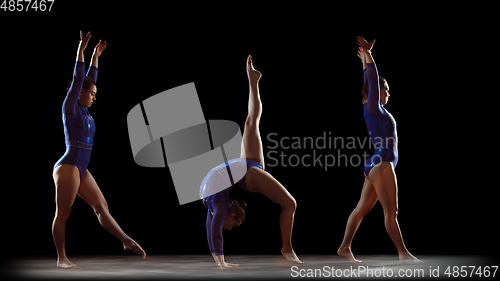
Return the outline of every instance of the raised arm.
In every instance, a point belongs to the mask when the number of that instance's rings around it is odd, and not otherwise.
[[[82,31],[80,31],[80,41],[77,54],[77,61],[80,62],[84,62],[84,59],[83,52],[87,46],[88,43],[90,39],[91,35],[90,30],[84,38],[83,35]]]
[[[100,39],[94,50],[91,61],[91,65],[88,70],[87,75],[87,76],[91,77],[94,81],[95,82],[97,82],[98,66],[98,58],[102,53],[102,51],[106,48],[107,44],[106,40],[105,42],[101,44],[101,40]]]
[[[360,46],[360,51],[364,57],[364,61],[366,64],[366,74],[368,81],[369,87],[368,89],[367,110],[369,114],[373,114],[380,113],[382,110],[380,104],[380,93],[379,78],[376,66],[371,53],[371,48],[375,40],[369,43],[361,37],[358,37],[358,42]]]
[[[366,66],[366,57],[363,51],[362,53],[360,48],[358,51],[358,52],[357,56],[361,59],[363,67],[363,77],[364,81],[362,82],[366,82],[367,81]],[[362,41],[368,51],[372,51],[371,50],[376,40],[374,39],[369,43],[363,38],[359,36],[358,37],[358,41]],[[361,44],[360,42],[359,44]]]
[[[363,82],[364,84],[367,80],[366,67],[365,57],[364,53],[363,53],[359,50],[358,49],[358,54],[357,56],[362,60],[363,68]]]
[[[94,50],[92,57],[92,61],[91,66],[98,68],[98,57],[102,54],[103,50],[107,47],[107,41],[105,41],[102,44],[100,39]]]
[[[79,46],[77,52],[77,56],[73,74],[73,79],[68,90],[66,97],[63,103],[63,113],[75,113],[74,108],[78,99],[82,86],[85,76],[84,67],[85,69],[83,52],[85,49],[91,36],[90,32],[83,38],[81,30],[80,33],[80,41]]]

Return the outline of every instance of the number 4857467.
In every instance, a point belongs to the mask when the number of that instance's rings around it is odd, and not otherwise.
[[[497,271],[499,266],[448,266],[445,271],[444,274],[448,277],[477,277],[475,276],[484,277],[495,277]]]
[[[24,11],[50,11],[55,1],[56,0],[3,0],[1,6],[0,4],[0,9],[4,11],[8,11],[12,12],[19,11],[19,12]]]

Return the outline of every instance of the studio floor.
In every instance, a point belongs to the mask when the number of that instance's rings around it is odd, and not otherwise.
[[[362,256],[355,256],[363,263],[352,263],[336,255],[300,255],[299,258],[306,264],[298,265],[288,262],[280,255],[235,255],[226,257],[227,262],[240,264],[240,270],[221,270],[209,255],[191,255],[187,256],[159,255],[150,255],[144,260],[134,255],[71,256],[70,260],[81,267],[80,269],[57,269],[54,256],[32,256],[18,257],[7,262],[0,274],[14,279],[35,280],[112,280],[207,279],[225,280],[248,279],[287,279],[310,278],[365,279],[391,277],[391,279],[405,279],[410,278],[429,279],[461,277],[487,279],[500,276],[500,270],[496,270],[500,265],[499,259],[485,256],[417,256],[426,263],[422,265],[407,265],[399,263],[397,256],[372,255]]]

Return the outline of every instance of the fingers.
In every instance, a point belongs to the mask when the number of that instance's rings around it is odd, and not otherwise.
[[[100,39],[95,48],[101,50],[101,51],[105,49],[107,45],[107,41],[104,41],[104,43],[101,43],[102,39],[101,41]]]
[[[357,36],[358,45],[361,46],[365,43],[367,43],[367,42],[363,37],[359,36]]]
[[[107,46],[107,41],[103,41],[105,42],[103,43],[99,46],[102,52]]]
[[[90,30],[86,35],[84,39],[84,40],[88,41],[92,35],[90,32]]]
[[[366,53],[371,53],[371,50],[376,40],[377,39],[373,39],[369,44],[363,37],[357,35],[357,39],[359,47],[358,54],[362,55]],[[359,56],[359,55],[357,56],[361,58],[363,58]]]
[[[237,270],[242,269],[239,266],[239,264],[235,264],[224,262],[220,265],[221,269],[226,270]]]
[[[220,268],[223,270],[240,270],[242,269],[238,266],[224,266]]]
[[[92,35],[90,32],[90,31],[87,33],[85,37],[83,37],[83,34],[81,30],[80,31],[80,41],[88,41]]]
[[[363,37],[359,36],[357,36],[358,46],[359,44],[361,52],[366,51],[366,52],[370,52],[376,40],[377,39],[373,39],[369,44]]]
[[[357,36],[358,43],[359,42],[368,43],[363,37],[359,36]]]
[[[85,37],[81,40],[80,41],[82,45],[82,46],[86,47],[89,41],[91,36],[92,36],[90,32],[90,30]]]
[[[362,37],[358,37],[358,44],[361,48],[362,47],[367,45],[366,39],[365,41]]]
[[[90,40],[91,35],[90,31],[87,33],[85,37],[83,37],[83,34],[80,29],[80,35],[79,48],[79,52],[83,52],[86,48],[89,40]]]

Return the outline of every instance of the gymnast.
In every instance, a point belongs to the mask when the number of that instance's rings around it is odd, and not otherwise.
[[[91,36],[90,32],[84,37],[80,30],[80,41],[77,53],[77,58],[73,74],[73,79],[69,86],[62,108],[62,115],[66,147],[66,153],[54,164],[53,175],[56,191],[56,209],[52,229],[53,236],[58,256],[57,267],[62,268],[80,268],[68,260],[65,251],[65,227],[72,208],[73,203],[77,194],[93,208],[101,225],[122,242],[125,250],[141,255],[145,258],[146,254],[139,244],[126,235],[110,214],[104,196],[87,167],[89,163],[95,129],[95,123],[88,110],[96,99],[96,84],[98,68],[98,58],[106,47],[108,43],[99,41],[94,50],[91,64],[86,77],[84,71],[85,67],[83,53]]]
[[[281,231],[282,243],[281,253],[288,260],[295,263],[303,264],[294,253],[291,243],[291,237],[296,206],[295,200],[290,194],[277,180],[264,170],[265,166],[262,144],[259,129],[262,107],[258,85],[261,73],[253,68],[252,56],[248,56],[246,68],[250,87],[248,106],[248,116],[246,120],[242,142],[240,158],[230,160],[212,169],[205,177],[200,188],[200,196],[204,205],[208,209],[206,221],[207,237],[210,250],[215,261],[222,269],[239,269],[239,265],[225,262],[224,258],[222,229],[230,230],[244,222],[246,203],[243,201],[230,200],[229,195],[235,184],[239,185],[244,191],[261,193],[272,201],[280,205],[282,209],[279,221]],[[245,176],[240,180],[233,182],[231,171],[228,167],[246,169]],[[230,187],[207,197],[211,190],[216,190],[220,182],[231,181]]]
[[[351,250],[352,240],[364,216],[371,210],[378,199],[383,206],[385,227],[398,251],[400,263],[417,264],[424,263],[409,253],[404,244],[397,219],[398,205],[398,189],[396,175],[394,170],[398,161],[398,145],[396,123],[393,117],[384,107],[389,97],[389,87],[386,80],[378,75],[377,68],[373,59],[371,52],[375,39],[370,44],[363,37],[358,37],[359,50],[358,55],[362,60],[365,79],[362,89],[365,121],[375,149],[375,154],[365,161],[364,170],[365,179],[360,199],[356,207],[350,215],[347,222],[344,238],[337,252],[341,256],[346,258],[352,262],[361,262],[354,257]]]

